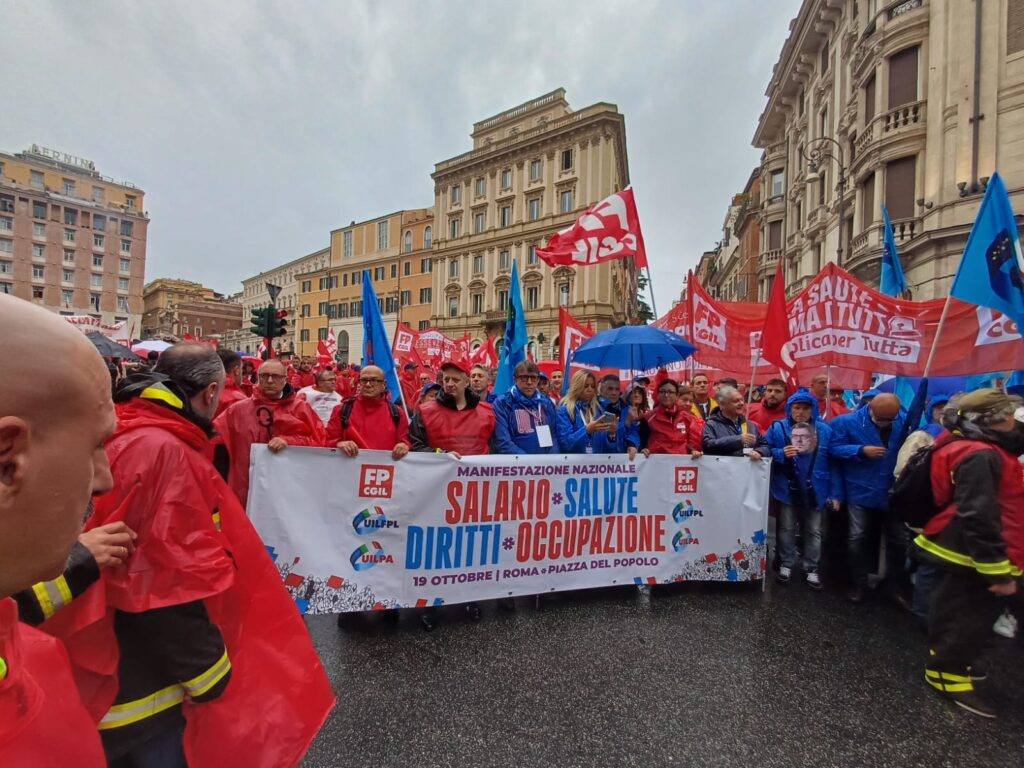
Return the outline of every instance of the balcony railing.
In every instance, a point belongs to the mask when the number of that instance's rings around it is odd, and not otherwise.
[[[925,101],[918,101],[913,103],[900,106],[885,113],[881,117],[883,134],[887,134],[905,127],[916,125],[924,122],[925,112]]]
[[[758,267],[760,271],[767,271],[776,267],[783,251],[780,249],[774,249],[768,251],[762,252],[759,257]]]

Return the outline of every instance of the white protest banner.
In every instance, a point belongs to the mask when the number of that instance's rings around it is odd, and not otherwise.
[[[363,451],[354,460],[324,449],[291,448],[277,455],[253,445],[249,513],[302,612],[323,613],[424,606],[619,584],[651,584],[693,580],[748,581],[764,577],[769,464],[736,458],[653,455],[630,463],[624,455],[484,456],[456,460],[447,455],[413,453],[395,463],[387,452]]]

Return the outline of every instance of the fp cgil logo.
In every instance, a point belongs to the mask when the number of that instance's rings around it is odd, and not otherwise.
[[[391,498],[393,489],[394,467],[383,465],[364,465],[361,467],[359,496],[380,499]]]

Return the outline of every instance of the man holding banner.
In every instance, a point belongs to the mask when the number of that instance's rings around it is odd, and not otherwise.
[[[495,434],[495,452],[502,454],[548,454],[561,452],[556,433],[556,408],[549,398],[538,390],[540,372],[536,364],[531,361],[525,361],[518,364],[514,371],[514,385],[510,391],[497,398],[492,405],[496,421]]]
[[[423,403],[409,426],[409,434],[413,451],[447,453],[457,459],[465,455],[478,455],[490,453],[490,444],[495,428],[495,416],[491,406],[469,389],[469,376],[462,362],[448,361],[441,366],[443,391],[436,400]]]
[[[399,460],[409,452],[411,446],[408,434],[409,422],[404,409],[389,400],[383,369],[373,365],[368,365],[360,370],[359,394],[346,400],[334,408],[326,424],[326,447],[338,449],[343,455],[353,458],[363,449],[391,451],[393,460]]]

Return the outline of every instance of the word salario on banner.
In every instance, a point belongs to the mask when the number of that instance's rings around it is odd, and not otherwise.
[[[767,496],[767,465],[743,459],[654,456],[629,462],[618,456],[471,457],[458,461],[444,455],[414,454],[394,463],[385,452],[363,452],[353,461],[328,450],[300,449],[276,455],[254,448],[253,483],[248,510],[302,611],[319,613],[420,606],[624,583],[656,583],[686,580],[749,580],[763,577]],[[308,515],[290,515],[297,497]]]
[[[783,353],[793,362],[803,381],[827,366],[843,371],[921,377],[942,313],[944,300],[912,301],[891,298],[869,287],[838,266],[829,263],[805,289],[787,303],[787,317],[791,339]],[[778,374],[778,369],[760,357],[760,335],[764,325],[766,304],[720,302],[710,296],[697,281],[691,281],[688,299],[658,321],[657,325],[676,331],[695,343],[694,370],[715,370],[747,381],[753,369],[759,382]],[[1014,322],[992,310],[953,300],[951,304],[931,376],[960,376],[1024,367],[1024,346]]]

